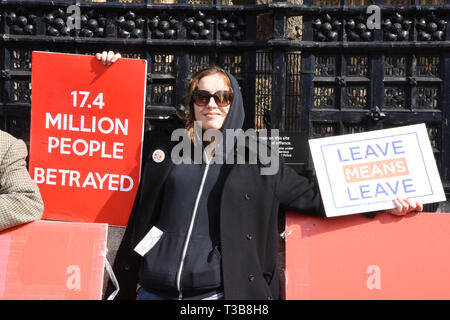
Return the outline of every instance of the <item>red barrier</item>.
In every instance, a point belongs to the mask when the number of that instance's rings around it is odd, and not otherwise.
[[[450,214],[440,213],[426,213],[410,214],[404,217],[397,217],[387,214],[378,214],[373,220],[358,214],[332,218],[316,218],[289,212],[286,216],[286,299],[450,299]]]
[[[56,300],[101,299],[106,249],[107,231],[107,224],[44,221],[37,221],[18,227],[0,232],[0,299],[15,300],[33,300],[37,299]]]

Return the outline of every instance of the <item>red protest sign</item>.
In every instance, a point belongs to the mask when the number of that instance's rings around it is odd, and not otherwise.
[[[87,222],[99,222],[122,226],[126,226],[139,183],[142,147],[146,78],[146,60],[120,59],[111,66],[105,66],[92,56],[39,52],[32,52],[32,98],[30,152],[30,174],[39,186],[45,205],[44,218],[57,220]]]
[[[450,237],[450,214],[432,213],[409,214],[402,217],[379,213],[372,219],[359,215],[349,215],[324,219],[287,212],[286,217],[286,300],[313,299],[435,299],[450,299],[450,278],[447,273],[450,268],[450,252],[448,248]]]
[[[55,300],[70,300],[101,299],[102,295],[108,224],[59,222],[51,221],[37,221],[0,232],[0,300],[34,300],[38,299]]]

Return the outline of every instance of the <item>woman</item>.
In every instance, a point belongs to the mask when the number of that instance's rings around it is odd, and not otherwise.
[[[280,161],[279,171],[272,175],[260,175],[261,164],[227,164],[220,161],[210,162],[211,157],[224,146],[216,143],[216,148],[199,163],[185,161],[175,165],[168,156],[161,159],[161,155],[169,155],[175,143],[168,138],[152,134],[146,145],[148,153],[143,160],[143,172],[139,189],[126,231],[116,257],[114,268],[120,287],[117,298],[124,299],[147,299],[279,299],[279,282],[277,270],[278,236],[278,208],[320,216],[324,212],[319,192],[313,184]],[[216,66],[199,72],[191,78],[188,96],[189,114],[186,120],[186,128],[194,148],[198,146],[194,137],[194,120],[201,121],[202,131],[217,129],[223,133],[227,129],[241,129],[244,121],[244,111],[242,97],[237,81],[232,75]],[[396,199],[396,209],[390,210],[391,214],[402,215],[413,210],[422,210],[420,203]],[[97,54],[97,58],[107,64],[118,56],[113,53]],[[181,155],[184,159],[193,157],[192,152]],[[106,297],[114,289],[110,284]],[[255,151],[246,148],[247,156]]]

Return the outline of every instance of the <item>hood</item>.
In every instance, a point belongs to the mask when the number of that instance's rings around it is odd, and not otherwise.
[[[244,123],[245,114],[244,110],[242,94],[238,83],[235,77],[226,71],[231,83],[233,92],[233,100],[229,112],[225,121],[223,125],[222,130],[227,129],[241,129]]]
[[[216,147],[214,156],[215,160],[221,163],[231,163],[226,160],[233,160],[235,156],[233,151],[236,144],[237,139],[235,136],[233,140],[229,140],[226,138],[227,134],[226,130],[228,129],[233,130],[242,129],[244,122],[245,114],[244,110],[242,94],[238,83],[235,77],[226,71],[226,73],[230,80],[232,86],[233,92],[233,100],[229,111],[221,130],[223,139],[221,143]]]

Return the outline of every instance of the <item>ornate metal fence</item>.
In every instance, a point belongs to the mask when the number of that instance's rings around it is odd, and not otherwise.
[[[423,122],[427,124],[430,138],[447,194],[450,190],[449,156],[450,152],[448,118],[450,98],[450,57],[449,53],[450,35],[447,29],[449,18],[450,2],[408,1],[396,2],[374,1],[380,13],[380,28],[369,29],[369,19],[372,15],[365,13],[370,2],[364,1],[357,3],[346,1],[339,3],[328,1],[310,1],[304,5],[289,5],[289,15],[301,15],[304,25],[302,41],[287,41],[285,58],[287,68],[293,68],[292,60],[300,54],[302,62],[300,72],[300,123],[299,130],[309,137],[315,137],[351,133]],[[286,129],[297,130],[298,120],[292,124],[289,110],[297,108],[298,102],[292,99],[293,103],[286,102],[284,114],[278,112],[278,124]],[[288,99],[290,90],[289,85],[297,75],[295,66],[293,71],[287,71],[286,94]],[[294,49],[302,52],[290,52]]]
[[[307,137],[335,135],[423,122],[427,125],[446,192],[450,194],[450,150],[448,118],[450,99],[450,34],[447,28],[450,17],[450,0],[306,0],[299,2],[242,2],[221,0],[168,3],[154,3],[150,0],[86,2],[82,1],[2,0],[0,4],[1,21],[0,80],[0,128],[29,142],[31,51],[36,50],[88,54],[110,49],[120,52],[126,57],[146,59],[149,63],[146,115],[148,123],[168,124],[176,113],[184,110],[187,80],[193,72],[209,64],[216,64],[232,72],[241,83],[246,109],[246,128],[278,128],[282,130],[300,132]],[[68,20],[74,13],[66,8],[75,4],[80,10],[80,28],[70,28]],[[380,25],[371,30],[373,15],[365,10],[374,3],[379,10]]]

